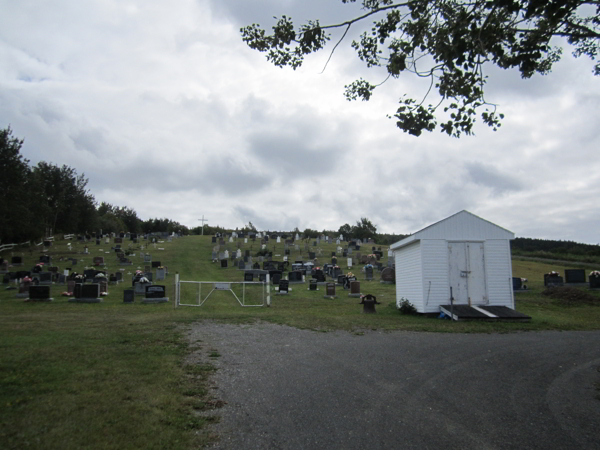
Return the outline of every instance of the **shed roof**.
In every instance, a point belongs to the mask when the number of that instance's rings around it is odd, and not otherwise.
[[[464,210],[426,227],[407,237],[402,240],[391,245],[390,249],[394,250],[403,247],[419,240],[428,239],[435,239],[456,240],[460,241],[467,240],[504,239],[510,240],[515,238],[514,233],[486,220],[479,217],[465,210]]]

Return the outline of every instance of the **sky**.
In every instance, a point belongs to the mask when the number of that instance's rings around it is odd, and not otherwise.
[[[361,77],[378,84],[386,77],[382,69],[366,69],[349,44],[363,30],[352,30],[323,71],[329,51],[310,55],[299,70],[277,68],[241,40],[240,27],[254,23],[271,28],[274,16],[289,15],[299,24],[319,17],[322,24],[340,22],[361,13],[358,4],[343,5],[340,0],[97,0],[0,0],[0,128],[11,127],[14,136],[25,140],[21,153],[34,165],[41,161],[70,166],[89,179],[88,187],[97,201],[133,208],[141,219],[165,217],[194,228],[204,216],[207,224],[236,228],[251,222],[260,230],[335,229],[366,217],[383,233],[409,234],[464,209],[524,237],[600,244],[600,88],[589,58],[574,59],[568,47],[550,75],[523,80],[517,72],[487,68],[486,99],[497,104],[506,117],[497,133],[479,122],[472,137],[451,138],[437,130],[414,137],[400,131],[390,118],[404,92],[420,98],[428,87],[408,74],[377,89],[370,102],[347,102],[343,86]]]

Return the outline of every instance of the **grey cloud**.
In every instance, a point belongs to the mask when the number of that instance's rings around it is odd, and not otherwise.
[[[522,183],[513,177],[502,173],[494,167],[477,162],[465,163],[465,167],[470,178],[476,184],[490,188],[495,195],[499,195],[511,191],[518,191],[524,188]]]

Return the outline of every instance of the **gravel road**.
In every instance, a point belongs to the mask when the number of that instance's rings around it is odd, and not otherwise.
[[[195,360],[207,360],[210,350],[217,350],[221,356],[210,360],[218,367],[214,380],[216,397],[227,403],[216,412],[223,418],[214,430],[221,436],[217,449],[575,449],[600,449],[600,392],[596,387],[600,380],[600,332],[539,332],[504,334],[450,334],[366,331],[362,334],[343,332],[324,333],[265,323],[235,325],[199,322],[190,329],[189,340],[203,345]]]

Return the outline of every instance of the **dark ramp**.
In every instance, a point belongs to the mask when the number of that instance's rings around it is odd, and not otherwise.
[[[483,309],[499,317],[499,319],[509,321],[523,321],[527,322],[531,321],[531,317],[524,314],[511,309],[505,306],[479,306],[479,308]]]
[[[531,317],[513,310],[505,306],[487,306],[480,305],[474,306],[462,305],[444,305],[439,307],[441,311],[448,316],[457,321],[462,320],[498,321],[518,321],[527,322],[531,321]]]
[[[495,317],[491,317],[475,309],[468,305],[464,305],[450,305],[440,306],[441,311],[445,313],[448,316],[453,318],[453,320],[495,320]]]

